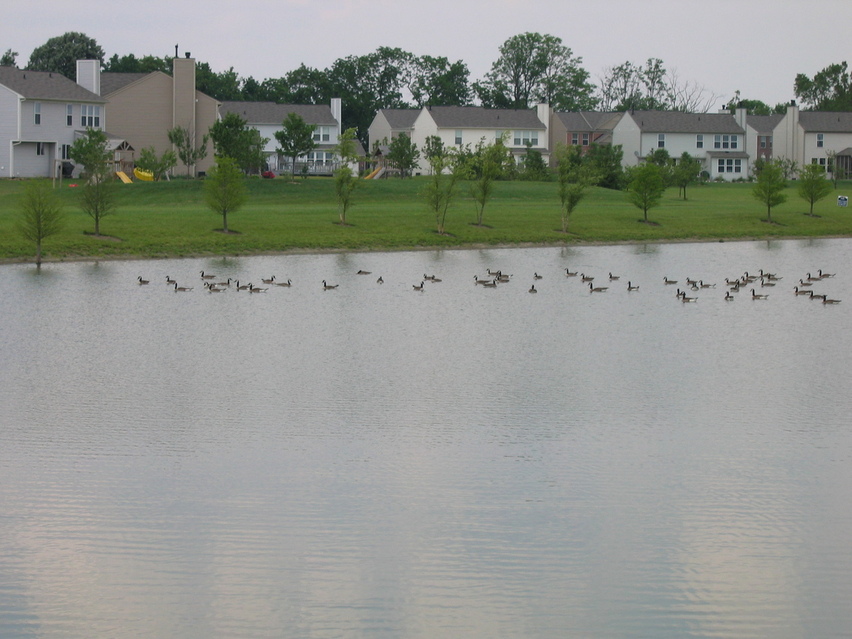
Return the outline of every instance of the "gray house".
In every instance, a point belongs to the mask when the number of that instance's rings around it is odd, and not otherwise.
[[[12,67],[0,67],[0,177],[54,177],[60,169],[63,160],[67,160],[70,147],[76,137],[88,128],[103,129],[105,125],[105,108],[106,100],[58,73],[23,70]]]

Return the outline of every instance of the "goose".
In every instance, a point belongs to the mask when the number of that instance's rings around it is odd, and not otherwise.
[[[335,289],[340,285],[336,284],[328,284],[325,279],[322,282],[323,286],[323,290],[331,290]]]
[[[214,285],[218,287],[230,287],[231,283],[231,278],[229,278],[225,281],[216,282]]]
[[[207,280],[211,279],[215,279],[216,276],[212,274],[206,274],[203,270],[199,273],[201,273],[201,278]]]
[[[755,289],[752,289],[752,299],[755,300],[764,300],[768,298],[768,295],[764,294],[756,294]]]
[[[743,277],[744,281],[748,282],[752,282],[759,278],[757,277],[759,276],[751,275],[750,275],[748,271],[745,271]]]
[[[476,284],[483,285],[490,285],[493,281],[489,279],[480,279],[475,274],[474,279]]]
[[[807,280],[812,282],[821,280],[822,279],[820,276],[814,277],[812,277],[810,272],[808,272],[807,275]]]
[[[377,278],[377,283],[379,284],[383,284],[384,282],[384,281],[382,277],[383,276],[379,276],[378,280]]]
[[[697,285],[698,283],[698,281],[687,277],[686,280],[685,280],[688,285],[693,286]]]
[[[239,280],[236,280],[236,287],[238,291],[245,290],[249,290],[251,286],[251,283],[250,283],[246,285],[241,285]]]
[[[761,286],[764,287],[771,287],[776,286],[776,282],[767,280],[763,278],[761,278]]]
[[[531,293],[536,293],[538,292],[535,287],[535,284],[533,283],[530,288],[528,292]]]
[[[586,282],[591,282],[595,279],[594,278],[593,276],[587,276],[583,273],[581,273],[580,278],[581,276],[581,281]]]
[[[578,272],[571,272],[570,269],[566,268],[566,276],[569,277],[576,277],[578,274]]]
[[[497,284],[497,279],[493,279],[495,280],[489,280],[483,281],[481,282],[484,287],[495,288],[496,288]]]
[[[632,285],[631,281],[628,281],[628,285],[627,289],[630,293],[630,291],[635,291],[639,290],[639,286],[637,285]]]
[[[166,281],[167,285],[172,285],[176,283],[176,281],[170,278],[171,277],[167,275],[166,277]]]
[[[272,278],[266,279],[261,278],[262,283],[267,284],[273,284],[275,280],[275,276],[274,275],[270,277]]]
[[[609,288],[607,287],[594,287],[592,283],[590,281],[589,286],[590,292],[604,292]]]
[[[291,281],[289,278],[286,282],[284,281],[275,282],[275,285],[281,287],[291,287]]]
[[[808,295],[813,293],[812,291],[808,290],[800,290],[798,286],[794,286],[795,295]]]
[[[732,292],[739,292],[740,288],[740,283],[738,282],[737,281],[734,285],[730,286],[729,290]]]
[[[148,285],[150,282],[150,280],[146,280],[141,277],[143,276],[140,276],[137,278],[139,285]]]
[[[739,279],[732,280],[726,277],[725,279],[726,285],[731,286],[736,286],[738,287],[740,282]]]
[[[262,293],[267,291],[268,289],[266,288],[254,287],[253,284],[249,284],[249,292],[252,293]]]
[[[690,286],[691,290],[696,291],[700,290],[699,289],[699,286],[697,282]]]
[[[534,272],[534,277],[533,275],[534,280],[539,280],[543,278],[544,277],[540,275],[536,272]]]
[[[669,285],[673,285],[678,283],[678,280],[672,280],[664,276],[664,284]]]
[[[510,276],[506,275],[502,275],[498,274],[496,281],[499,283],[508,283],[510,280]]]
[[[610,271],[609,274],[609,280],[612,281],[616,281],[620,279],[620,276],[616,275],[613,275]]]
[[[822,301],[823,304],[837,304],[841,302],[841,300],[837,299],[833,299],[825,297]]]
[[[761,269],[760,268],[759,273],[760,278],[765,278],[769,280],[778,280],[782,278],[777,277],[777,274],[769,273],[770,272],[763,273],[765,272]]]
[[[725,301],[732,301],[735,299],[733,295],[732,296],[729,290],[725,295]]]
[[[193,290],[193,287],[182,287],[178,286],[178,284],[175,280],[174,284],[174,288],[175,292],[187,292]]]
[[[362,270],[358,270],[356,274],[361,275],[370,275],[371,273],[370,271]]]
[[[414,291],[422,292],[424,289],[424,281],[420,281],[422,282],[418,285],[412,285]]]
[[[812,300],[817,299],[824,300],[828,297],[824,294],[816,294],[812,291],[810,291],[810,299]]]
[[[799,286],[806,287],[812,286],[813,283],[811,282],[806,282],[801,279],[799,281]]]
[[[684,292],[681,296],[681,301],[684,303],[697,302],[698,297],[688,297]]]
[[[225,289],[221,288],[219,288],[214,284],[205,282],[205,286],[211,294],[212,293],[219,293],[224,292]]]
[[[819,268],[818,273],[818,274],[821,279],[835,277],[835,274],[831,273],[825,273],[820,269]]]
[[[423,277],[424,281],[436,282],[440,282],[443,280],[441,279],[436,277],[434,274],[430,276],[424,273]]]
[[[710,283],[704,284],[703,280],[699,280],[699,287],[703,289],[712,288],[716,288],[716,284],[714,283]]]

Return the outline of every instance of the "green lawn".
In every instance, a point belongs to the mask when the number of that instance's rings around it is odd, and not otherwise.
[[[427,247],[598,242],[739,239],[777,237],[852,236],[852,208],[837,207],[837,195],[852,195],[852,182],[846,182],[814,208],[818,218],[804,215],[809,205],[796,195],[795,182],[787,189],[788,201],[772,210],[773,225],[765,222],[766,212],[752,196],[750,184],[712,184],[690,187],[688,201],[679,200],[676,187],[667,191],[660,206],[649,211],[650,224],[639,223],[642,213],[626,201],[624,192],[593,188],[571,218],[568,236],[560,232],[560,209],[555,183],[497,182],[483,219],[488,228],[472,226],[476,209],[464,182],[447,216],[447,236],[435,234],[436,223],[420,194],[426,179],[361,181],[347,218],[350,226],[337,225],[337,208],[331,178],[314,178],[292,182],[281,178],[273,180],[248,179],[249,197],[246,207],[228,217],[228,227],[237,233],[227,235],[217,232],[222,220],[203,204],[202,181],[175,180],[170,182],[118,185],[118,211],[101,221],[101,232],[111,237],[92,237],[93,221],[78,207],[79,190],[66,183],[58,190],[67,215],[63,234],[45,240],[45,259],[120,257],[166,257],[213,254],[254,254],[301,249],[382,250]],[[0,179],[0,260],[23,261],[34,256],[34,248],[23,240],[15,228],[23,181]]]

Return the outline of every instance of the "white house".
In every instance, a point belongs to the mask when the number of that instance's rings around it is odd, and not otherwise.
[[[490,144],[505,136],[506,144],[518,161],[527,151],[527,145],[541,152],[545,162],[549,161],[549,138],[548,129],[550,118],[550,111],[547,104],[540,104],[534,109],[513,110],[509,109],[490,109],[468,106],[428,106],[421,109],[413,124],[412,141],[422,150],[428,137],[437,136],[446,147],[476,146],[480,141]],[[428,162],[421,158],[419,171],[428,172]]]
[[[87,128],[103,129],[105,125],[105,99],[58,73],[23,70],[12,67],[0,67],[0,177],[48,177],[55,176],[63,161],[69,159],[68,152],[76,137]]]
[[[301,105],[279,104],[271,102],[255,102],[229,101],[223,102],[220,108],[220,115],[235,113],[247,121],[247,126],[257,129],[262,137],[268,139],[264,151],[266,155],[268,169],[272,171],[290,171],[289,159],[279,156],[278,150],[279,144],[275,136],[276,132],[283,130],[283,122],[290,113],[296,113],[308,124],[315,126],[314,138],[317,148],[298,162],[313,174],[331,173],[337,163],[332,149],[338,144],[338,139],[342,132],[341,125],[342,102],[340,98],[333,98],[330,105]]]
[[[830,172],[833,168],[831,160],[834,159],[844,175],[849,175],[852,170],[852,112],[817,112],[801,111],[792,100],[786,113],[776,127],[773,138],[775,157],[791,159],[801,166],[812,163],[820,164]]]
[[[657,149],[665,149],[673,159],[685,153],[699,160],[712,179],[719,177],[728,181],[740,178],[747,178],[749,174],[749,154],[746,148],[746,131],[737,119],[745,120],[745,109],[740,109],[742,113],[735,116],[728,113],[691,113],[660,111],[645,111],[625,112],[613,129],[612,143],[621,145],[624,153],[623,162],[624,166],[635,166]]]
[[[420,113],[420,109],[380,109],[375,116],[368,129],[368,141],[371,153],[378,147],[388,144],[401,133],[406,134],[409,138],[413,138],[414,126],[415,122]]]

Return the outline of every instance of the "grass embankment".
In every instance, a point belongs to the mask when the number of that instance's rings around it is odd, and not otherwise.
[[[204,205],[201,180],[118,185],[118,211],[101,220],[101,232],[111,237],[92,236],[93,222],[78,206],[79,190],[65,185],[57,189],[67,215],[63,233],[45,240],[46,260],[117,257],[155,258],[215,254],[254,254],[294,250],[387,250],[417,247],[457,247],[469,245],[552,244],[586,242],[660,241],[797,237],[852,236],[852,208],[837,207],[837,194],[852,194],[852,182],[847,182],[814,208],[818,217],[807,216],[808,204],[796,195],[795,183],[787,189],[788,201],[772,210],[773,225],[765,221],[767,211],[752,197],[750,184],[710,184],[690,188],[688,201],[679,200],[676,188],[668,189],[660,206],[649,211],[650,224],[638,223],[643,213],[627,202],[624,193],[594,187],[573,214],[568,235],[560,233],[560,208],[555,183],[499,182],[486,208],[482,227],[474,226],[475,206],[464,182],[447,216],[447,235],[437,235],[434,215],[428,211],[421,194],[425,179],[361,181],[345,226],[337,224],[337,207],[331,178],[311,178],[303,181],[248,179],[249,199],[244,208],[228,217],[229,228],[238,232],[226,235],[216,231],[222,220]],[[23,181],[0,179],[0,260],[31,260],[35,250],[15,230]]]

